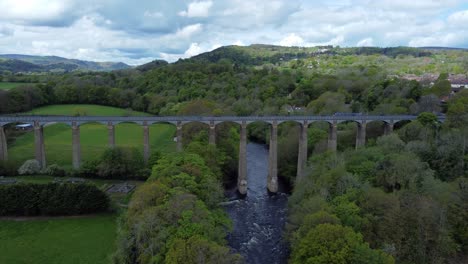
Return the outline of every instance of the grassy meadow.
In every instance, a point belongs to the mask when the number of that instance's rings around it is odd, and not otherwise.
[[[51,105],[38,108],[32,110],[24,114],[43,115],[64,115],[73,116],[77,115],[98,116],[149,116],[151,115],[146,113],[135,111],[129,109],[125,109],[107,106],[96,105],[86,104],[68,104],[66,105]]]
[[[31,83],[15,82],[0,82],[0,90],[7,90],[21,86],[26,85],[35,85],[35,83]]]
[[[45,126],[44,131],[46,155],[47,164],[57,164],[65,166],[71,166],[72,158],[72,139],[71,128],[65,124],[59,123]],[[102,124],[92,123],[80,125],[81,149],[83,162],[95,159],[99,157],[107,147],[108,137],[108,131],[106,126]],[[136,115],[146,115],[145,113],[128,111],[128,110],[104,106],[90,105],[54,105],[36,109],[30,112],[30,114],[53,115],[73,115],[78,111],[82,113],[84,112],[88,115],[105,116]],[[129,147],[135,147],[139,149],[143,152],[143,128],[137,124],[129,123],[122,123],[115,126],[116,145],[120,146]],[[175,127],[168,124],[156,124],[150,126],[150,140],[151,150],[158,150],[162,152],[169,152],[175,150],[175,144],[173,141],[173,136],[175,132]],[[34,134],[31,132],[27,132],[14,140],[9,146],[9,159],[16,163],[21,164],[26,160],[34,158]]]
[[[115,251],[116,228],[116,214],[112,215],[96,215],[75,217],[39,218],[20,218],[14,219],[0,218],[0,263],[30,264],[79,264],[83,263],[104,264],[110,263],[110,255]],[[47,163],[51,164],[55,163],[66,166],[71,166],[72,152],[72,142],[71,128],[67,125],[58,123],[47,125],[44,129]],[[26,114],[49,115],[83,115],[106,116],[142,116],[148,114],[110,107],[93,105],[53,105],[35,109]],[[101,124],[90,123],[81,125],[81,148],[83,161],[97,159],[107,147],[107,127]],[[34,158],[34,132],[26,132],[16,137],[9,145],[9,160],[13,161],[19,165],[26,160]],[[116,144],[120,146],[136,147],[143,151],[143,128],[136,124],[125,123],[116,125]],[[172,140],[175,128],[167,124],[159,124],[150,126],[150,140],[152,149],[157,149],[164,152],[175,150],[175,144]],[[47,176],[17,176],[16,179],[26,183],[45,183],[52,182],[55,177]],[[103,190],[112,184],[122,182],[117,180],[85,179],[89,182],[96,185]],[[118,205],[128,204],[131,194],[110,194],[111,199]],[[138,186],[143,182],[131,182]]]
[[[116,229],[116,215],[95,215],[72,218],[56,218],[17,220],[8,220],[0,219],[0,263],[11,264],[81,264],[85,263],[102,264],[111,263],[110,256],[115,249]]]

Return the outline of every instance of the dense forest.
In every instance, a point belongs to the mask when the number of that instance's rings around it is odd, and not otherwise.
[[[355,149],[356,123],[342,122],[338,128],[338,153],[327,153],[328,124],[314,123],[308,130],[309,162],[306,175],[300,183],[295,182],[299,129],[298,124],[284,123],[279,128],[279,173],[292,187],[288,224],[285,236],[291,244],[291,263],[460,263],[468,261],[468,157],[467,153],[468,121],[468,89],[453,93],[448,79],[451,74],[468,74],[468,53],[463,50],[430,50],[407,48],[341,48],[337,47],[291,48],[263,45],[255,45],[247,47],[223,47],[212,52],[169,64],[159,60],[133,69],[103,72],[33,75],[2,74],[3,81],[38,83],[0,91],[0,113],[9,114],[27,111],[38,106],[53,104],[86,103],[107,105],[147,112],[156,115],[320,115],[348,112],[368,114],[418,114],[417,121],[397,125],[394,134],[383,136],[382,124],[376,122],[368,125],[368,141],[364,148]],[[197,258],[209,263],[234,263],[243,261],[238,255],[230,254],[224,239],[230,223],[217,204],[222,201],[222,183],[227,184],[236,177],[239,132],[235,124],[223,124],[218,135],[216,147],[207,146],[207,128],[200,124],[184,125],[184,152],[178,156],[159,155],[152,160],[152,173],[145,185],[135,193],[126,216],[122,218],[118,251],[113,258],[118,263],[180,263]],[[268,143],[268,124],[255,123],[249,126],[249,140]],[[431,82],[403,79],[407,74],[432,74],[436,76]],[[437,114],[448,116],[444,124],[437,122]]]
[[[405,48],[385,49],[331,49],[323,54],[318,51],[301,51],[299,47],[295,49],[295,53],[288,48],[284,51],[277,47],[264,46],[252,46],[249,50],[244,47],[226,47],[189,59],[181,60],[171,65],[159,60],[133,69],[119,71],[38,75],[3,75],[3,81],[36,82],[40,84],[0,92],[0,113],[14,113],[28,110],[41,105],[64,103],[96,103],[148,112],[157,115],[179,115],[185,104],[199,100],[200,107],[207,108],[215,115],[248,115],[285,114],[289,112],[291,106],[302,107],[306,113],[321,114],[347,111],[373,113],[418,113],[426,111],[437,110],[439,102],[433,95],[441,97],[450,94],[450,85],[446,80],[448,75],[442,74],[433,86],[422,83],[388,76],[409,73],[458,73],[467,74],[468,62],[464,51],[430,52]],[[256,63],[244,58],[262,58],[262,66]],[[302,59],[297,55],[303,52],[307,55]],[[277,62],[276,57],[283,59]]]
[[[389,255],[398,263],[465,263],[468,241],[468,228],[467,221],[468,204],[466,140],[467,116],[465,112],[462,122],[459,115],[449,111],[450,121],[441,127],[437,125],[436,116],[429,114],[422,114],[418,120],[407,125],[392,135],[381,137],[365,148],[354,150],[350,149],[338,154],[325,153],[311,157],[311,174],[297,185],[290,200],[290,215],[288,233],[293,250],[291,258],[292,263],[303,263],[313,258],[316,263],[393,263]],[[352,259],[356,262],[339,262],[343,259]],[[463,100],[466,108],[466,98],[457,100]],[[369,246],[379,251],[370,250]]]

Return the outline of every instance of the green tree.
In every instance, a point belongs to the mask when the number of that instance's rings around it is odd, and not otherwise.
[[[108,148],[102,155],[97,165],[97,172],[98,176],[105,178],[144,178],[148,177],[148,172],[143,168],[145,168],[142,154],[135,148],[112,147],[114,148]]]
[[[322,263],[327,264],[331,263],[340,264],[347,264],[351,263],[362,264],[367,263],[371,264],[384,263],[394,263],[393,258],[378,250],[370,249],[368,244],[363,241],[362,235],[354,232],[351,228],[333,224],[321,224],[310,230],[304,238],[300,241],[298,246],[292,249],[291,263]]]
[[[450,81],[446,80],[440,80],[440,79],[435,82],[430,91],[437,96],[439,96],[440,97],[449,95],[449,94],[451,90],[451,85]]]
[[[348,110],[345,104],[345,97],[343,94],[334,92],[324,92],[320,97],[313,101],[309,103],[307,107],[312,113],[317,114],[332,114],[336,112],[347,112]]]
[[[243,260],[241,256],[237,254],[231,254],[229,248],[220,245],[198,236],[193,236],[187,239],[177,239],[172,242],[165,258],[165,263],[170,264],[177,264],[181,263],[194,264],[230,264],[243,263]]]
[[[167,155],[158,160],[157,164],[153,167],[150,181],[159,181],[171,188],[175,188],[180,187],[198,196],[202,200],[211,208],[216,207],[223,197],[223,192],[218,178],[210,169],[202,158],[198,154],[184,152],[182,153]]]
[[[424,126],[434,126],[438,123],[438,119],[436,115],[432,113],[425,112],[418,114],[417,120]]]

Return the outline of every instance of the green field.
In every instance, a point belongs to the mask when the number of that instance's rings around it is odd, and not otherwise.
[[[57,164],[70,167],[72,159],[72,139],[71,128],[65,124],[55,124],[44,127],[44,133],[47,164]],[[80,125],[81,148],[82,158],[83,162],[98,158],[107,147],[108,137],[108,131],[106,126],[102,124],[92,123]],[[128,110],[110,107],[91,105],[56,105],[35,109],[31,113],[38,114],[71,115],[78,109],[85,112],[89,115],[118,116],[128,114]],[[150,126],[150,140],[151,150],[158,150],[162,152],[169,152],[175,150],[175,143],[172,138],[175,132],[175,127],[168,124],[156,124]],[[117,124],[115,128],[117,146],[134,147],[139,149],[143,153],[143,128],[137,124],[129,123]],[[31,131],[16,138],[13,143],[9,145],[9,159],[19,165],[26,160],[34,158],[34,135]],[[147,115],[144,113],[136,112],[132,112],[133,115]]]
[[[17,87],[25,85],[35,85],[35,83],[31,83],[13,82],[0,82],[0,90],[8,90]]]
[[[5,264],[76,264],[91,263],[95,264],[110,263],[110,256],[115,249],[116,229],[116,215],[99,215],[74,218],[63,218],[20,221],[6,220],[0,220],[0,263]]]
[[[56,178],[52,176],[40,175],[30,175],[26,176],[21,176],[7,177],[9,178],[13,178],[19,180],[20,182],[29,183],[44,184],[54,182],[52,181]],[[134,184],[139,185],[144,182],[142,181],[128,181],[113,179],[103,179],[85,178],[85,181],[93,184],[102,189],[106,189],[106,186],[117,183],[128,182]],[[70,177],[60,177],[60,179],[65,180],[63,179],[67,179]]]
[[[82,104],[70,104],[66,105],[53,105],[41,107],[28,112],[25,114],[44,115],[67,115],[71,116],[81,114],[79,115],[96,116],[150,116],[149,114],[141,112],[134,111],[127,109],[118,108],[107,106],[96,105]]]
[[[39,264],[96,263],[110,263],[109,257],[115,249],[116,227],[116,214],[71,218],[28,219],[20,221],[0,219],[0,263],[10,264],[35,263]],[[61,165],[70,166],[72,157],[71,134],[71,128],[65,124],[51,124],[44,127],[47,163],[51,164],[56,163]],[[92,105],[54,105],[36,109],[28,113],[44,115],[74,115],[79,114],[109,116],[148,115],[144,113],[111,107]],[[102,124],[90,123],[81,125],[81,148],[83,161],[95,159],[107,148],[107,127]],[[28,159],[34,159],[34,136],[32,132],[27,132],[16,137],[9,147],[9,159],[19,164]],[[152,150],[156,149],[163,152],[175,150],[175,144],[172,139],[176,128],[167,124],[150,125],[150,139]],[[116,145],[121,146],[127,146],[136,147],[143,151],[143,128],[136,124],[125,123],[116,125]],[[47,176],[17,176],[21,182],[34,183],[45,183],[53,181],[53,177]],[[89,182],[104,190],[111,184],[123,181],[114,180],[85,179]],[[110,196],[116,205],[126,205],[132,194],[112,194]],[[139,185],[143,182],[131,182]]]

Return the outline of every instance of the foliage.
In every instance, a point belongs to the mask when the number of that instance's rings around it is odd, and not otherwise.
[[[432,125],[436,124],[438,121],[438,119],[436,115],[432,113],[424,112],[420,114],[419,114],[417,119],[423,126]]]
[[[15,163],[11,161],[0,161],[0,175],[5,176],[14,176],[18,174],[18,172],[17,167]]]
[[[329,239],[329,245],[352,245],[354,250],[342,252],[362,262],[384,262],[388,260],[379,250],[391,254],[398,263],[436,263],[449,262],[466,247],[465,189],[461,177],[467,176],[468,92],[460,91],[445,104],[440,103],[450,92],[449,73],[468,73],[466,50],[430,50],[403,47],[389,48],[343,48],[330,46],[305,48],[253,45],[248,47],[230,46],[171,64],[159,61],[126,71],[77,73],[50,75],[20,75],[4,74],[3,81],[37,83],[0,92],[0,113],[12,113],[29,110],[42,105],[96,103],[160,115],[229,115],[330,114],[337,112],[357,112],[373,114],[419,114],[418,120],[406,124],[399,122],[393,135],[379,138],[379,125],[368,125],[369,140],[366,148],[354,150],[356,124],[341,123],[338,128],[338,146],[344,153],[326,153],[327,124],[312,125],[308,135],[308,149],[311,167],[306,170],[310,175],[297,184],[290,199],[290,216],[287,229],[296,255],[306,259],[310,254],[299,245],[316,244],[317,237],[308,237],[309,232],[342,234],[350,240]],[[224,234],[218,227],[226,225],[216,211],[222,195],[221,178],[225,184],[237,174],[238,125],[222,123],[217,126],[217,147],[209,146],[206,125],[192,124],[184,126],[184,144],[186,152],[178,156],[165,156],[166,146],[172,146],[173,128],[166,130],[164,144],[155,144],[162,154],[152,158],[149,166],[154,165],[151,179],[135,199],[122,223],[116,262],[129,263],[156,263],[192,259],[196,250],[203,251],[201,259],[208,262],[218,254],[229,260],[221,239],[208,231],[212,229]],[[279,174],[294,183],[297,152],[298,126],[285,123],[279,127]],[[61,153],[58,158],[52,154],[48,160],[61,165],[71,161],[71,151],[64,151],[71,141],[69,131],[57,125],[45,129],[51,135],[47,153]],[[100,161],[85,163],[81,172],[89,175],[119,175],[136,166],[111,163],[113,159],[124,155],[110,156],[99,168]],[[92,139],[82,132],[84,156],[98,157],[104,149],[105,128],[93,126]],[[16,139],[10,153],[14,160],[26,160],[34,138],[27,134]],[[249,125],[250,140],[268,143],[268,124],[254,123]],[[141,143],[141,130],[131,130],[126,123],[121,129],[125,135],[124,145],[129,146]],[[432,86],[432,79],[413,80],[412,74],[422,77],[423,73],[439,77]],[[447,123],[442,125],[435,121],[441,111],[447,111]],[[74,106],[71,114],[91,114],[95,112]],[[329,254],[330,258],[340,259],[340,254]],[[324,225],[334,226],[325,230],[318,227]],[[195,218],[205,216],[208,223]],[[32,66],[18,63],[17,68]],[[132,169],[131,176],[140,174]]]
[[[231,226],[225,214],[219,207],[219,203],[222,199],[223,195],[219,176],[220,164],[215,154],[219,151],[213,146],[206,149],[202,148],[199,141],[195,141],[190,144],[184,152],[176,154],[170,154],[162,155],[153,167],[151,176],[147,182],[136,191],[130,203],[126,217],[122,221],[119,233],[118,248],[113,257],[114,263],[178,263],[182,262],[193,263],[240,263],[241,259],[239,255],[231,254],[229,249],[225,245],[226,230]]]
[[[37,160],[33,159],[34,160],[28,160],[24,162],[22,166],[18,169],[18,173],[21,175],[34,175],[39,173],[41,169],[39,162]]]
[[[56,164],[52,164],[48,166],[47,167],[44,172],[45,172],[45,174],[50,176],[61,177],[66,176],[66,172],[65,169]]]
[[[98,72],[34,75],[24,75],[18,76],[5,73],[3,79],[10,81],[32,82],[37,84],[0,92],[0,113],[9,113],[26,111],[38,106],[65,103],[96,103],[147,112],[160,115],[175,115],[204,109],[215,115],[255,115],[278,114],[285,105],[305,107],[325,93],[329,95],[312,105],[315,112],[320,112],[327,105],[325,112],[348,109],[334,103],[343,101],[357,112],[396,113],[408,113],[412,105],[417,108],[421,96],[434,94],[437,98],[450,92],[450,85],[443,75],[432,87],[425,80],[420,83],[393,77],[413,74],[449,72],[466,73],[465,51],[425,51],[403,47],[380,49],[326,47],[324,51],[317,47],[305,48],[292,47],[288,48],[266,45],[253,45],[248,47],[225,47],[185,60],[170,64],[161,61],[157,61],[132,69],[109,72]],[[429,110],[423,106],[422,110],[415,109],[415,113]]]
[[[287,228],[293,251],[291,258],[292,262],[320,261],[336,263],[348,263],[353,260],[349,252],[337,251],[348,247],[342,245],[335,247],[335,239],[328,241],[324,239],[334,237],[329,233],[307,233],[317,229],[321,225],[332,225],[348,228],[369,243],[370,247],[378,250],[371,254],[366,246],[365,254],[371,260],[359,259],[359,263],[377,263],[381,261],[391,261],[385,254],[392,255],[397,263],[443,263],[465,258],[461,250],[466,244],[466,225],[467,217],[465,208],[466,188],[464,178],[454,176],[461,175],[460,158],[450,153],[456,150],[460,151],[461,144],[457,142],[452,131],[442,131],[440,135],[432,134],[414,140],[408,136],[409,143],[405,143],[395,134],[378,138],[375,145],[334,155],[326,153],[312,158],[312,169],[310,175],[301,180],[301,184],[296,186],[290,199],[290,215]],[[425,130],[423,123],[430,125],[434,119],[431,113],[428,117],[416,122],[418,130]],[[331,250],[322,256],[313,253]],[[314,251],[310,247],[326,245]],[[340,238],[346,237],[345,233],[341,233]],[[355,244],[345,239],[346,244]]]
[[[159,160],[157,164],[153,167],[152,174],[149,180],[152,181],[159,181],[171,188],[179,187],[183,188],[187,191],[196,195],[210,207],[216,207],[223,196],[221,185],[219,183],[219,176],[216,176],[205,163],[202,157],[196,154],[188,153],[190,152],[174,154],[167,155]]]
[[[130,148],[114,147],[106,150],[102,155],[96,167],[97,171],[97,175],[102,178],[114,179],[131,178],[146,178],[145,171],[141,168],[144,168],[144,163],[142,154],[135,148]]]
[[[48,184],[26,184],[0,185],[0,215],[22,216],[51,215],[72,215],[96,213],[108,211],[109,205],[109,199],[105,193],[93,185],[83,184],[62,184],[50,183]]]
[[[172,243],[165,259],[165,263],[171,264],[186,263],[206,263],[221,264],[242,263],[242,260],[239,255],[230,255],[228,248],[220,246],[201,237],[193,236],[188,239],[176,239]]]
[[[312,228],[293,250],[291,258],[291,263],[359,263],[394,263],[394,259],[380,251],[370,249],[368,245],[363,240],[362,236],[354,232],[351,228],[325,223]]]
[[[310,103],[308,106],[312,114],[327,115],[333,114],[337,112],[348,112],[345,105],[345,97],[343,94],[337,93],[325,92],[318,98]]]

